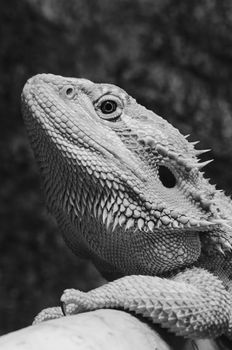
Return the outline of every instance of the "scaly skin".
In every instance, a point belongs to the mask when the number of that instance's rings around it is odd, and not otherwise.
[[[108,84],[96,84],[84,79],[66,78],[49,74],[41,74],[30,79],[25,86],[22,95],[22,109],[29,136],[40,169],[47,206],[56,218],[67,243],[78,256],[91,259],[103,275],[114,281],[87,293],[73,290],[66,290],[62,297],[64,313],[69,314],[100,308],[124,308],[140,314],[178,334],[191,338],[214,337],[224,334],[231,338],[231,247],[232,237],[230,224],[232,209],[232,201],[205,179],[201,170],[207,163],[200,163],[197,156],[205,151],[200,151],[165,120],[140,105],[124,91],[116,86]],[[60,307],[43,310],[37,317],[35,322],[63,316]],[[172,181],[167,182],[164,170]]]

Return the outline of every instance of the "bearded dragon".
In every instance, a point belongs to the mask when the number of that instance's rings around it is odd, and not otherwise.
[[[174,127],[158,115],[139,104],[121,88],[110,84],[97,84],[85,79],[67,78],[50,74],[38,74],[27,81],[22,93],[22,110],[30,141],[40,170],[47,207],[54,216],[68,246],[80,257],[90,259],[110,282],[86,293],[72,289],[66,290],[61,298],[63,310],[59,307],[45,309],[36,318],[36,322],[90,310],[102,308],[118,308],[133,311],[179,335],[190,338],[214,338],[224,334],[228,337],[232,337],[231,298],[231,252],[232,232],[231,225],[232,201],[205,178],[202,169],[208,162],[200,162],[199,155],[205,151],[195,149],[195,143],[190,142]]]

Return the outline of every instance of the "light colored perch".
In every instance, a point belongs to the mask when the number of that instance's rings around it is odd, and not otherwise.
[[[161,335],[147,324],[142,322],[137,318],[123,311],[104,309],[62,318],[46,322],[33,326],[28,327],[5,335],[0,338],[0,349],[3,350],[61,350],[132,350],[171,350],[175,349],[182,350],[192,350],[193,348],[189,341],[179,339],[172,335],[168,335],[168,342],[164,341]],[[207,341],[197,343],[199,350],[212,350],[217,348],[212,344]]]

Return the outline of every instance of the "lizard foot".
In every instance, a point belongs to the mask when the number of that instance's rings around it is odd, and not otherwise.
[[[46,321],[59,318],[64,316],[64,314],[61,307],[51,307],[43,310],[34,318],[33,325]]]
[[[62,307],[63,311],[65,315],[71,315],[76,314],[90,310],[89,306],[88,297],[87,293],[79,291],[80,290],[70,289],[66,289],[61,297]]]

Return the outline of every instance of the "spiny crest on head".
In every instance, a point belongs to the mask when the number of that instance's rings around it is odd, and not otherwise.
[[[138,135],[138,142],[143,146],[156,151],[161,155],[168,158],[172,161],[176,162],[179,165],[184,167],[188,170],[195,168],[199,170],[202,169],[213,161],[212,159],[206,161],[200,162],[198,157],[212,150],[207,149],[199,150],[195,149],[195,145],[198,144],[198,141],[194,142],[187,142],[190,147],[190,154],[185,156],[183,150],[175,150],[174,147],[171,149],[170,145],[165,144],[165,142],[161,142],[156,140],[154,136],[148,135]],[[190,136],[188,135],[183,137],[186,138]]]

